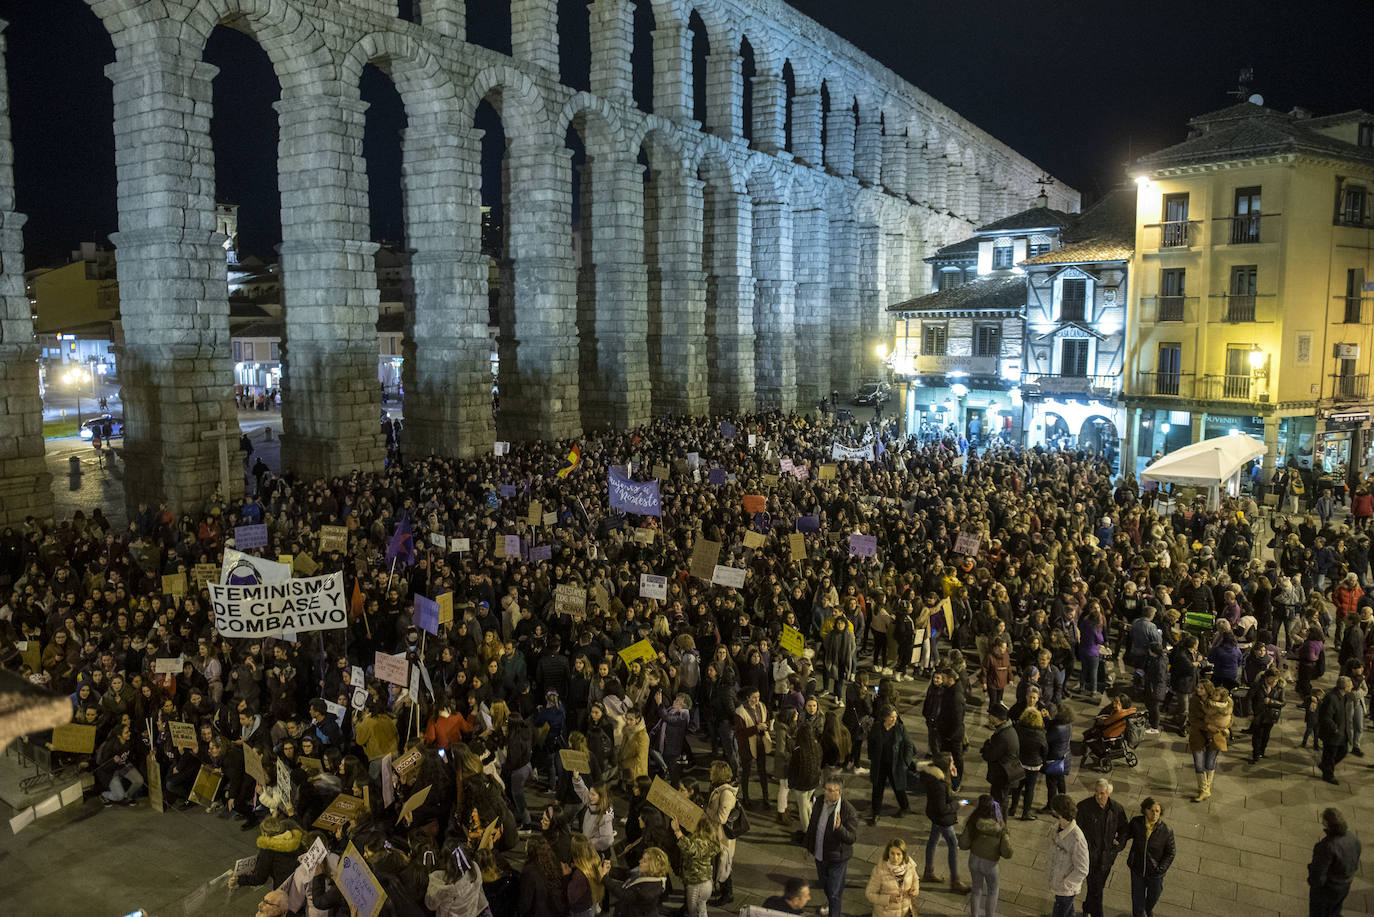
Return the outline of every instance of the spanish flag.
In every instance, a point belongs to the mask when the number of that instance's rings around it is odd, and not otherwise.
[[[571,450],[566,458],[563,466],[557,473],[557,477],[561,479],[566,479],[571,473],[581,463],[581,453],[579,444],[574,444]]]

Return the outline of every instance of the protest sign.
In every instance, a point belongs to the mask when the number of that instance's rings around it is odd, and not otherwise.
[[[627,666],[641,659],[653,659],[657,657],[657,652],[648,638],[639,641],[619,651],[620,656]]]
[[[320,527],[319,547],[320,553],[347,553],[348,529],[344,526],[324,525]]]
[[[712,583],[743,590],[745,581],[745,569],[722,565],[716,565],[713,570]]]
[[[516,487],[512,484],[499,484],[499,496],[502,498],[513,498],[516,494]]]
[[[762,477],[764,485],[768,487],[774,487],[778,485],[780,478],[778,474],[764,474]]]
[[[511,443],[507,441],[498,441],[494,443],[494,455],[499,457],[500,456],[509,455]]]
[[[659,483],[657,479],[647,482],[636,482],[623,475],[615,467],[608,470],[608,491],[610,507],[630,514],[662,516]]]
[[[976,556],[980,550],[981,542],[981,537],[975,534],[961,532],[957,535],[955,546],[955,552],[969,556]]]
[[[198,743],[195,724],[171,720],[168,724],[172,744],[174,748],[196,751],[198,747]]]
[[[254,855],[236,860],[233,870],[234,877],[240,877],[251,876],[256,870],[259,855],[255,854]]]
[[[313,875],[314,871],[320,862],[324,861],[327,855],[327,851],[322,838],[316,837],[315,841],[307,851],[298,858],[299,865],[304,868],[307,875]]]
[[[575,584],[561,584],[556,587],[555,594],[555,613],[560,614],[566,614],[576,621],[585,619],[587,596],[587,590]]]
[[[51,742],[52,750],[59,752],[69,752],[83,754],[91,754],[94,750],[96,725],[67,724],[58,726],[53,729]]]
[[[669,466],[660,464],[657,464],[653,466],[652,472],[655,478],[662,480],[668,479],[671,475],[671,470]]]
[[[245,771],[260,787],[266,787],[271,783],[266,770],[260,753],[250,743],[243,743],[243,748]]]
[[[151,807],[160,814],[165,808],[161,779],[160,766],[156,752],[149,752],[146,759],[146,785]]]
[[[742,499],[743,505],[745,511],[752,514],[766,511],[766,496],[759,494],[745,494]]]
[[[405,802],[397,819],[397,823],[408,823],[407,819],[422,805],[427,798],[431,789],[431,785],[429,784],[412,794]]]
[[[795,562],[805,560],[807,551],[804,535],[800,533],[791,533],[789,537],[789,546],[791,559]]]
[[[721,543],[698,536],[693,548],[690,564],[690,571],[691,575],[709,582],[712,578],[718,560],[721,547]]]
[[[851,556],[870,557],[876,557],[877,549],[877,538],[873,535],[851,534],[849,538],[849,552]]]
[[[793,461],[789,458],[782,458],[780,461],[780,473],[791,473],[794,467]]]
[[[800,517],[797,522],[796,527],[797,531],[802,533],[813,532],[818,532],[820,527],[819,515],[806,515]]]
[[[294,556],[288,553],[286,554],[278,554],[277,559],[278,562],[290,566],[294,566]]]
[[[689,452],[686,457],[687,467],[695,469],[701,464],[700,454],[696,452]]]
[[[253,556],[231,548],[225,548],[219,583],[240,585],[249,584],[279,584],[288,582],[291,578],[291,569],[289,565]]]
[[[302,552],[297,554],[294,560],[293,567],[294,571],[308,577],[314,575],[320,568],[319,564],[306,552]]]
[[[301,755],[297,759],[300,767],[307,775],[312,776],[322,773],[323,769],[322,759],[317,757]]]
[[[720,430],[722,438],[727,439],[734,439],[737,434],[737,429],[735,425],[728,421],[722,420]]]
[[[689,799],[684,793],[675,789],[661,778],[656,776],[653,780],[646,801],[660,810],[671,820],[676,820],[683,831],[689,833],[695,830],[704,815],[703,810]]]
[[[243,585],[208,584],[217,631],[227,637],[249,638],[276,635],[289,631],[295,633],[347,627],[347,603],[342,573],[336,572],[324,576],[290,579],[282,583]]]
[[[439,610],[439,625],[452,624],[454,611],[453,606],[453,593],[448,592],[440,594],[437,598],[437,602]]]
[[[262,548],[268,544],[268,533],[266,524],[240,525],[234,528],[234,544],[236,549],[241,551],[249,549]]]
[[[714,467],[708,471],[708,481],[711,485],[716,486],[724,485],[727,481],[727,473],[724,468]]]
[[[177,657],[159,657],[154,660],[154,674],[163,674],[180,675],[183,670],[183,665],[184,657],[179,656]]]
[[[278,788],[283,795],[283,798],[289,800],[293,798],[293,789],[294,783],[291,769],[283,759],[278,758],[276,762],[276,770],[277,784]]]
[[[638,544],[653,544],[656,530],[648,528],[635,528],[633,535],[633,541]]]
[[[185,596],[187,589],[187,577],[184,571],[179,573],[164,575],[162,577],[162,594],[170,596]]]
[[[743,544],[747,548],[757,549],[763,547],[766,543],[766,538],[763,534],[756,531],[751,530],[745,532]]]
[[[415,625],[431,635],[438,636],[439,620],[439,607],[436,600],[416,593],[414,600],[414,608],[413,621]]]
[[[849,447],[834,441],[832,445],[831,457],[842,461],[871,461],[874,456],[873,446]]]
[[[530,549],[530,556],[529,558],[531,562],[547,562],[552,560],[552,545],[536,545]]]
[[[335,875],[335,882],[356,917],[376,917],[381,911],[387,895],[351,841],[340,858]]]
[[[594,583],[588,591],[589,598],[603,611],[609,610],[610,604],[609,595],[605,588],[599,583]]]
[[[667,577],[650,574],[640,574],[640,597],[666,601],[667,595]]]
[[[531,527],[538,527],[542,522],[544,513],[541,501],[532,500],[529,504],[527,518],[527,524]]]
[[[521,538],[517,535],[507,535],[503,536],[504,540],[504,556],[518,558],[521,554]]]
[[[544,512],[542,519],[543,526],[551,527],[557,524],[558,520],[558,516],[557,512]]]
[[[207,766],[202,766],[199,770],[189,795],[190,800],[200,805],[208,805],[216,798],[221,780],[221,773]]]
[[[799,657],[804,654],[805,647],[803,637],[797,629],[784,623],[779,643],[784,651]]]
[[[809,467],[804,464],[800,465],[794,465],[791,473],[794,478],[799,481],[806,481],[809,477]]]
[[[452,550],[456,553],[465,553],[470,551],[470,538],[456,538],[452,540]]]
[[[191,572],[191,582],[198,589],[203,587],[208,583],[214,581],[220,574],[220,565],[212,563],[202,563],[193,566]]]
[[[391,762],[391,769],[400,779],[405,780],[411,771],[418,766],[422,759],[422,752],[420,748],[415,748]]]
[[[409,664],[404,654],[392,655],[376,650],[374,658],[374,676],[379,679],[396,685],[407,686],[409,682]]]
[[[833,480],[836,476],[837,466],[833,464],[823,464],[819,466],[818,473],[819,479],[823,481],[828,480]]]
[[[579,751],[569,748],[564,748],[559,750],[560,761],[564,770],[575,773],[588,774],[591,770],[589,752]]]
[[[437,532],[430,533],[430,544],[442,551],[447,551],[448,547],[448,541],[445,535]]]

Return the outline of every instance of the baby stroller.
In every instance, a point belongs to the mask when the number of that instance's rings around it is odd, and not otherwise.
[[[1110,773],[1116,761],[1122,761],[1129,767],[1136,767],[1139,762],[1134,750],[1144,737],[1147,726],[1146,714],[1131,708],[1125,719],[1124,727],[1117,735],[1107,735],[1112,729],[1105,730],[1096,721],[1084,734],[1084,751],[1080,766],[1093,768],[1102,773]]]

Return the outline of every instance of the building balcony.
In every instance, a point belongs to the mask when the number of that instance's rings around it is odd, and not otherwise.
[[[1210,309],[1210,321],[1224,323],[1269,323],[1273,321],[1272,304],[1268,300],[1274,299],[1274,294],[1215,294],[1212,298],[1219,303]]]
[[[1144,323],[1196,322],[1199,298],[1194,296],[1164,296],[1144,297],[1141,301],[1142,309],[1140,321]]]
[[[1363,324],[1370,321],[1369,298],[1358,296],[1341,295],[1334,297],[1338,304],[1337,308],[1342,316],[1341,321],[1346,324]]]
[[[1158,230],[1158,242],[1156,248],[1160,250],[1169,250],[1188,249],[1200,244],[1202,232],[1200,221],[1180,220],[1176,221],[1167,221],[1156,224],[1148,224],[1143,228]]]
[[[1145,397],[1152,396],[1189,398],[1193,396],[1194,374],[1181,372],[1137,372],[1132,387],[1132,394]]]
[[[1045,397],[1068,396],[1077,395],[1101,400],[1114,399],[1120,382],[1120,376],[1115,374],[1103,375],[1084,375],[1057,373],[1024,373],[1022,377],[1023,394],[1029,396],[1037,393]]]
[[[1245,374],[1223,374],[1203,376],[1195,394],[1199,400],[1212,401],[1244,401],[1265,400],[1266,396],[1254,375]]]
[[[1229,222],[1230,226],[1223,238],[1231,245],[1250,244],[1256,244],[1262,241],[1261,222],[1263,216],[1273,216],[1277,214],[1250,214],[1219,218],[1223,222]]]
[[[1368,397],[1369,381],[1369,374],[1352,374],[1348,375],[1334,374],[1331,376],[1332,382],[1332,398],[1337,401],[1353,401],[1364,400]]]

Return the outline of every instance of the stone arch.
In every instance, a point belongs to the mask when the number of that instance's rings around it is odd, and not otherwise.
[[[340,82],[347,87],[356,87],[365,66],[371,63],[390,77],[402,99],[407,114],[411,119],[436,118],[453,111],[457,95],[449,75],[433,54],[412,36],[394,30],[366,34],[345,54],[340,63]]]
[[[479,71],[459,94],[458,113],[464,120],[471,118],[480,102],[485,100],[492,104],[500,116],[508,137],[524,140],[537,139],[546,133],[548,125],[544,96],[532,79],[519,69],[505,65],[494,65]]]
[[[566,102],[553,121],[553,137],[562,138],[570,127],[575,127],[580,121],[583,126],[578,128],[590,156],[594,149],[602,156],[615,152],[621,152],[631,149],[623,141],[624,135],[619,116],[614,107],[604,99],[587,93],[578,93]]]
[[[246,33],[259,44],[272,62],[284,97],[298,91],[317,88],[321,81],[333,77],[336,71],[335,60],[322,35],[307,16],[286,0],[201,0],[188,16],[186,22],[204,42],[216,26],[222,25]]]

